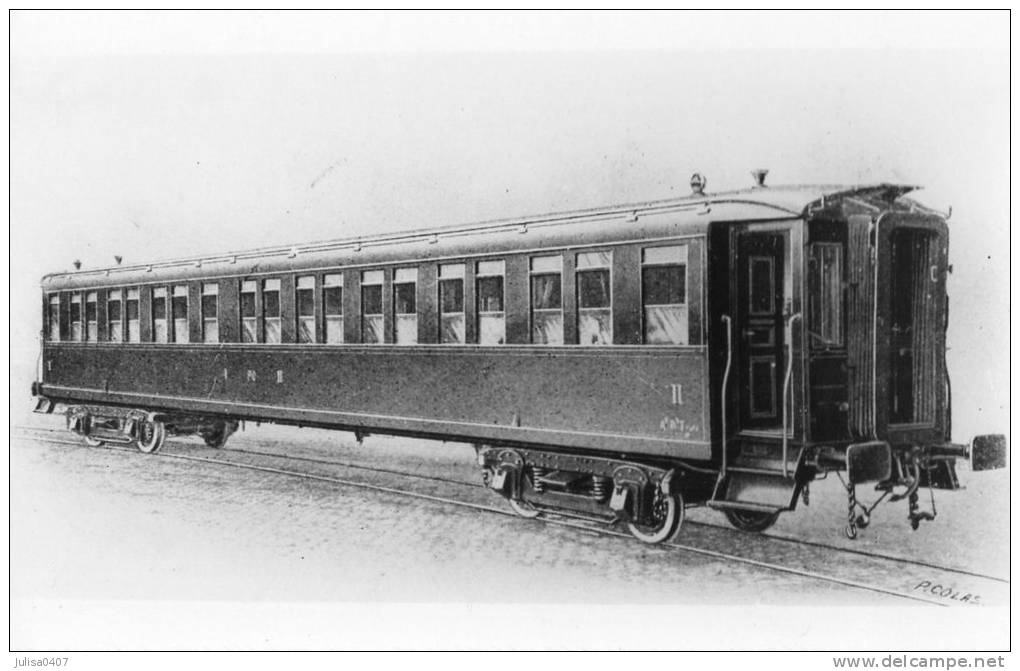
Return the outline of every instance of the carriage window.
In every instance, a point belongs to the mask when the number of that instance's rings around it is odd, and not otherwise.
[[[216,343],[219,341],[217,307],[218,308],[218,283],[204,283],[202,289],[201,309],[202,313],[203,339],[204,343]]]
[[[314,301],[315,276],[303,276],[296,279],[297,342],[302,343],[316,343],[316,331]]]
[[[504,344],[505,338],[504,285],[504,261],[483,261],[477,263],[476,278],[476,288],[478,323],[478,343],[484,345]]]
[[[154,341],[158,343],[164,343],[168,342],[167,312],[167,291],[165,287],[157,287],[153,289],[152,310],[152,317]]]
[[[379,270],[375,271],[363,271],[362,276],[362,343],[376,344],[384,342],[384,325],[382,301],[382,287],[384,279],[384,271]]]
[[[126,341],[131,342],[140,342],[139,307],[139,290],[135,288],[127,290],[126,308],[127,326],[127,336]]]
[[[561,289],[562,285],[562,258],[557,256],[531,258],[531,295],[532,321],[531,342],[538,344],[563,344],[563,318]]]
[[[172,295],[173,342],[182,343],[188,343],[190,339],[188,323],[188,287],[184,285],[173,286]]]
[[[92,342],[97,341],[98,337],[97,304],[97,300],[98,296],[97,292],[89,292],[86,294],[85,305],[86,340]]]
[[[242,343],[257,343],[256,289],[257,291],[257,283],[253,280],[246,280],[241,283],[240,303]]]
[[[111,342],[122,342],[123,327],[122,322],[122,291],[118,289],[108,291],[107,307],[108,339]]]
[[[400,344],[416,344],[418,333],[416,301],[417,268],[400,268],[395,270],[393,284],[393,302],[395,317],[395,343]]]
[[[264,342],[270,344],[276,344],[281,342],[281,324],[280,291],[281,283],[279,279],[265,279],[262,288]]]
[[[843,335],[842,248],[841,243],[812,243],[809,247],[808,290],[808,330],[813,347],[842,347],[844,339]]]
[[[465,264],[442,264],[439,268],[440,337],[440,342],[444,344],[465,344],[464,282]]]
[[[71,298],[70,312],[71,328],[71,341],[82,341],[82,295],[79,293],[74,293]]]
[[[325,320],[325,342],[330,343],[343,343],[343,274],[326,274],[323,279],[323,301]]]
[[[644,314],[644,343],[649,344],[687,345],[689,335],[686,289],[687,245],[649,248],[643,249],[642,268],[642,291]]]
[[[58,294],[51,294],[48,299],[48,339],[51,341],[60,341],[60,298]]]
[[[603,345],[612,344],[611,284],[610,280],[611,252],[587,252],[578,254],[576,258],[577,268],[578,342],[582,345]]]

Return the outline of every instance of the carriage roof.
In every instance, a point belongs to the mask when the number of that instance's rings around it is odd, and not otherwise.
[[[288,272],[319,267],[399,263],[402,256],[433,259],[462,255],[476,255],[481,247],[506,254],[507,244],[523,233],[532,233],[530,240],[546,240],[565,247],[564,238],[584,233],[587,241],[599,239],[593,233],[613,231],[633,235],[639,218],[649,223],[642,232],[654,235],[654,221],[669,221],[671,234],[701,235],[712,221],[736,221],[798,218],[819,207],[849,199],[871,209],[914,208],[918,205],[900,198],[917,187],[882,183],[870,185],[808,185],[763,187],[546,214],[289,245],[283,245],[122,266],[51,273],[41,279],[44,290],[84,288],[117,284],[143,284],[163,281],[272,272]],[[446,243],[438,254],[437,243]]]

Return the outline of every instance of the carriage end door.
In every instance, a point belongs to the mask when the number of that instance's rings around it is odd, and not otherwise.
[[[736,298],[734,331],[736,385],[739,423],[738,431],[781,431],[783,406],[781,397],[785,367],[784,319],[790,297],[786,285],[786,250],[788,246],[788,230],[745,230],[737,232],[735,268]]]

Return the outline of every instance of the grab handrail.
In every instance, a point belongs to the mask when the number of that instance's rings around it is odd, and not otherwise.
[[[727,403],[727,392],[728,380],[731,368],[732,354],[732,323],[731,318],[727,315],[722,315],[721,319],[726,325],[726,364],[722,381],[721,392],[721,465],[719,476],[716,485],[717,490],[725,476],[727,468],[727,440],[726,436],[727,428],[727,417],[726,413]]]
[[[783,419],[782,428],[782,469],[784,479],[789,477],[787,461],[788,451],[788,395],[792,371],[793,357],[793,340],[792,335],[794,322],[801,318],[801,313],[796,313],[788,316],[786,326],[787,362],[783,385],[782,400]]]

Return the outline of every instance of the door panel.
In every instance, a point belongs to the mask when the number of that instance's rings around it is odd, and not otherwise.
[[[743,232],[738,235],[736,265],[736,303],[735,317],[737,338],[735,342],[739,400],[739,429],[772,430],[781,428],[781,391],[784,366],[784,308],[787,298],[784,294],[785,232]]]

